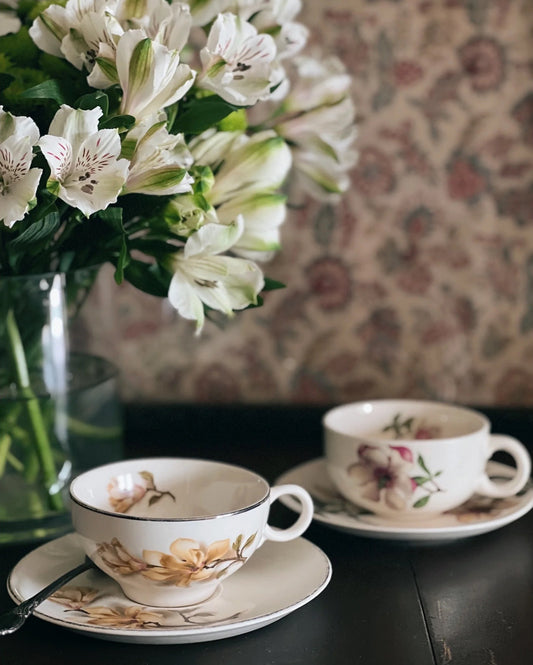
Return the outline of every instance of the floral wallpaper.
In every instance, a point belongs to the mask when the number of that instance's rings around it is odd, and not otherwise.
[[[342,58],[354,76],[353,95],[358,109],[359,161],[352,173],[352,188],[338,205],[320,205],[290,189],[291,213],[283,228],[283,250],[268,267],[267,275],[288,285],[286,289],[267,293],[264,306],[207,326],[199,339],[187,322],[177,319],[166,305],[123,286],[110,291],[107,278],[92,294],[92,344],[119,364],[123,399],[157,401],[330,403],[373,397],[424,397],[482,405],[533,405],[533,214],[533,2],[525,0],[304,0],[303,20],[315,30],[313,41]]]

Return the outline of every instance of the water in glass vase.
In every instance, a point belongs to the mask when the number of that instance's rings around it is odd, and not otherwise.
[[[73,477],[84,470],[119,459],[122,451],[122,422],[117,390],[117,376],[114,366],[102,358],[81,354],[70,354],[65,368],[66,390],[52,394],[41,385],[38,378],[32,377],[32,395],[23,397],[18,390],[10,394],[9,386],[0,390],[0,544],[37,540],[56,536],[71,529],[68,487]],[[46,444],[46,454],[40,449]]]

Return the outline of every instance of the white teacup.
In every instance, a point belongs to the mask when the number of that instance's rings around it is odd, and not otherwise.
[[[244,468],[214,461],[176,458],[146,458],[108,464],[83,473],[72,482],[70,488],[73,524],[85,552],[104,572],[117,581],[128,598],[146,605],[172,607],[191,605],[211,597],[221,582],[241,567],[265,540],[288,541],[301,535],[310,524],[313,513],[313,502],[306,490],[296,484],[271,487],[261,476]],[[287,529],[275,529],[267,523],[271,503],[286,493],[300,500],[302,510],[297,522]]]
[[[413,400],[377,400],[341,405],[327,412],[323,419],[325,454],[328,473],[339,492],[350,501],[375,513],[395,519],[425,518],[456,508],[475,493],[489,497],[509,497],[520,491],[528,481],[531,469],[531,458],[523,444],[509,436],[490,434],[490,422],[483,414],[467,408],[436,402]],[[500,450],[509,453],[516,463],[516,474],[507,482],[494,482],[486,473],[487,462],[495,452]]]

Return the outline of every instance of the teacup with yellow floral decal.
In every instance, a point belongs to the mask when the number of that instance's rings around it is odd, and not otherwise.
[[[328,411],[323,418],[325,456],[328,473],[336,488],[346,499],[376,514],[393,519],[409,519],[426,518],[454,509],[475,494],[491,497],[509,497],[520,491],[528,481],[531,469],[530,455],[522,443],[509,436],[490,434],[490,421],[481,413],[465,407],[432,401],[384,399],[341,405]],[[486,472],[487,462],[496,451],[505,451],[514,459],[516,470],[512,479],[502,482],[490,479]]]
[[[243,566],[265,540],[288,541],[301,535],[310,524],[313,513],[313,502],[307,491],[297,485],[270,486],[261,476],[244,468],[219,462],[195,459],[171,458],[148,458],[124,461],[98,467],[82,474],[73,481],[70,488],[73,524],[86,554],[106,573],[118,582],[127,598],[145,605],[168,607],[180,607],[202,602],[213,595],[222,581]],[[292,495],[301,503],[301,512],[296,522],[286,529],[275,529],[268,524],[270,504],[283,495]]]

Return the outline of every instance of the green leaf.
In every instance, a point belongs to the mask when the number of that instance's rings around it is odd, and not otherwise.
[[[417,462],[422,469],[429,475],[427,476],[432,476],[431,472],[429,470],[426,465],[422,456],[423,455],[419,455],[417,459]]]
[[[135,122],[135,117],[128,115],[120,115],[103,119],[99,126],[102,129],[109,129],[128,130],[134,126]]]
[[[431,479],[425,476],[416,476],[411,478],[416,484],[417,486],[421,486],[422,485],[430,480]]]
[[[75,107],[84,110],[89,110],[97,107],[101,107],[104,117],[109,113],[109,99],[107,95],[101,91],[96,91],[96,92],[84,95],[75,102]]]
[[[195,100],[188,105],[186,109],[177,118],[173,126],[172,131],[174,133],[182,132],[186,134],[199,134],[219,122],[232,113],[240,108],[225,101],[216,95]]]
[[[276,280],[266,277],[265,278],[264,291],[268,291],[281,289],[286,288],[285,284]]]
[[[151,264],[132,258],[129,263],[125,266],[124,273],[125,279],[129,282],[136,288],[144,292],[157,297],[166,297],[172,276],[168,273],[160,268],[160,266]]]
[[[111,225],[116,230],[124,234],[123,220],[122,222],[123,214],[122,208],[114,206],[110,206],[105,210],[98,212],[98,217],[103,221]]]
[[[115,282],[120,285],[124,280],[124,271],[126,267],[130,261],[130,256],[126,242],[123,236],[118,259],[114,276]]]
[[[256,533],[254,533],[247,539],[242,549],[244,550],[248,547],[254,542],[256,535]]]
[[[130,241],[129,245],[130,249],[136,249],[149,256],[152,256],[156,258],[163,258],[168,255],[171,250],[171,248],[168,243],[164,239],[154,238],[146,238],[140,237]]]
[[[59,81],[54,79],[50,79],[39,84],[21,93],[21,97],[25,99],[51,99],[55,101],[60,105],[70,103],[68,92],[64,89],[64,85]]]
[[[127,238],[123,224],[123,212],[122,208],[112,206],[98,213],[98,217],[103,221],[111,226],[116,233],[120,236],[120,248],[118,257],[115,266],[114,280],[117,284],[121,284],[124,280],[124,271],[131,259],[126,240]]]
[[[3,90],[7,88],[15,79],[15,77],[9,74],[5,73],[0,73],[0,90]]]
[[[37,221],[32,224],[16,238],[11,242],[11,248],[17,249],[23,246],[29,246],[40,242],[49,238],[56,232],[60,225],[60,218],[57,211],[53,211],[45,216],[42,220]]]
[[[428,502],[430,497],[429,498],[429,495],[420,499],[413,504],[413,507],[416,508],[420,508],[425,506]]]

